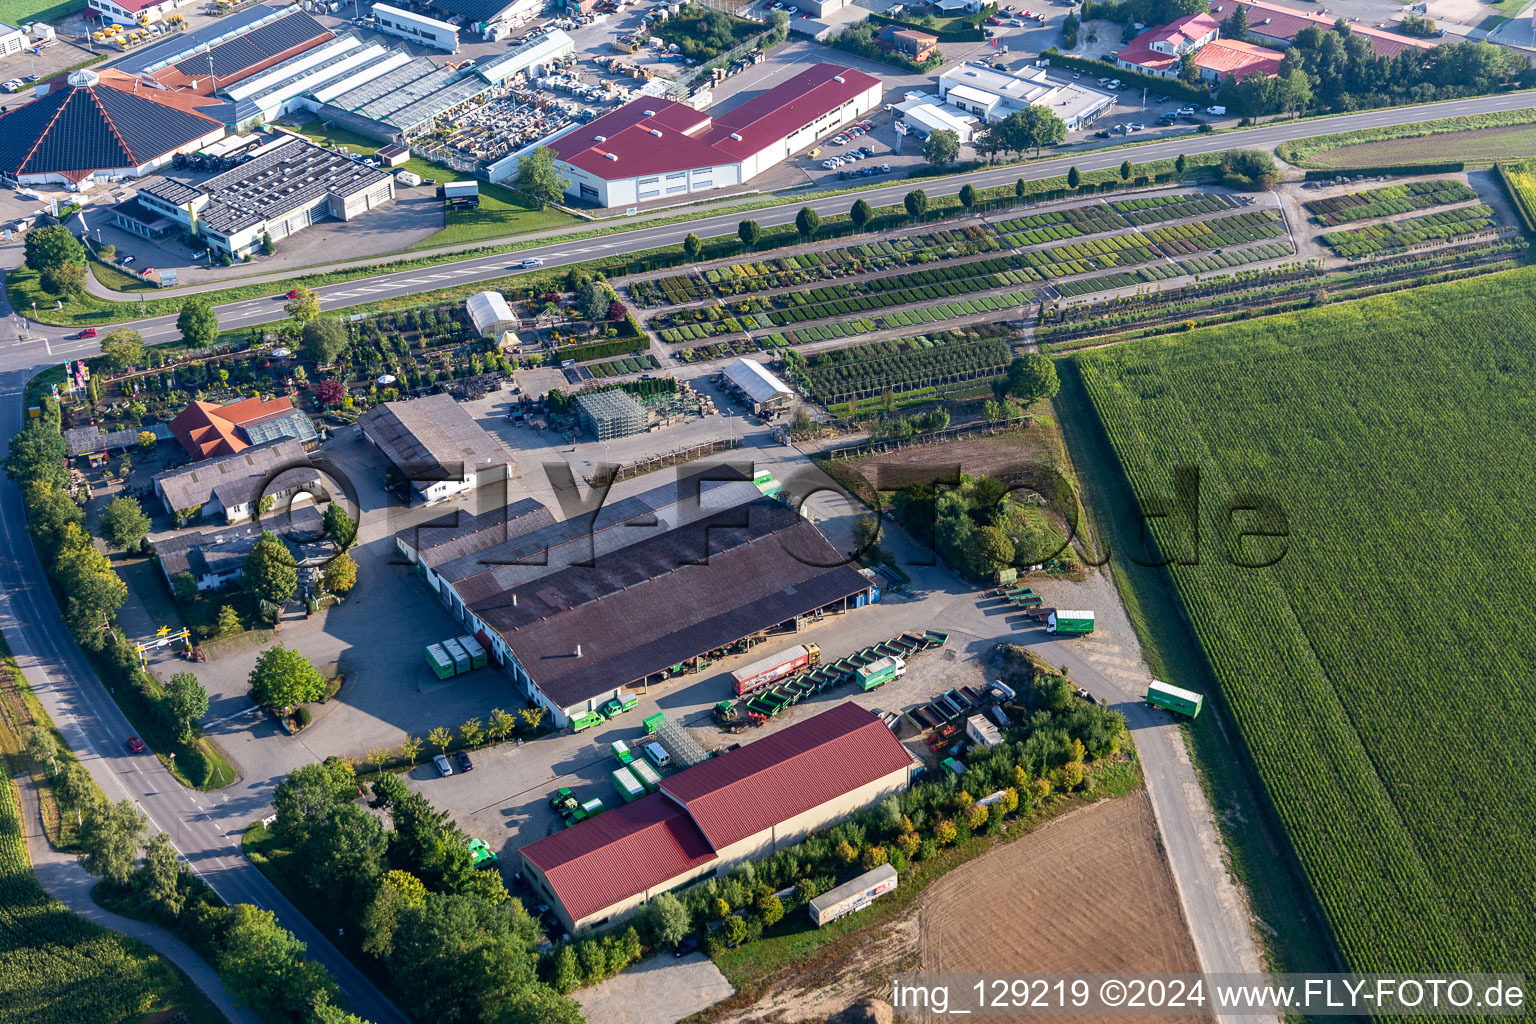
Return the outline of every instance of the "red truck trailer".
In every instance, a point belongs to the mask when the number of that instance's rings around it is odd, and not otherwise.
[[[820,652],[817,644],[806,644],[793,647],[774,655],[767,656],[733,673],[735,692],[738,696],[756,691],[802,669],[820,664]]]

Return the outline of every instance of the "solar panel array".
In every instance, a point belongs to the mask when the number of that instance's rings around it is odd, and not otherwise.
[[[140,166],[219,129],[221,125],[204,116],[176,109],[140,96],[105,86],[59,88],[0,119],[0,171],[21,174],[125,168]]]
[[[422,56],[332,100],[332,105],[362,117],[388,124],[402,130],[409,130],[490,89],[490,84],[471,72],[459,71],[449,67],[440,67]]]
[[[209,73],[212,58],[211,73],[217,77],[227,77],[248,69],[284,51],[328,33],[327,29],[307,13],[297,12],[256,28],[176,64],[177,70],[190,77]]]

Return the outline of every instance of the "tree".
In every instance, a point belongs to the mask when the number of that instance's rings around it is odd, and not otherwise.
[[[378,880],[384,871],[388,839],[381,819],[357,803],[341,803],[330,810],[312,831],[302,851],[314,885],[348,908],[350,917],[360,914],[373,894]]]
[[[1027,406],[1039,401],[1053,399],[1059,390],[1059,380],[1053,360],[1043,354],[1036,352],[1014,358],[1007,369],[1006,378],[1006,393],[1019,400]]]
[[[200,348],[212,345],[218,338],[220,331],[218,319],[209,300],[201,296],[193,295],[184,301],[177,319],[177,327],[184,342]]]
[[[326,563],[322,571],[322,581],[326,590],[334,594],[346,594],[355,586],[357,578],[357,564],[350,554],[344,551]]]
[[[421,738],[408,735],[400,744],[400,749],[403,757],[412,765],[416,763],[423,745]]]
[[[453,735],[450,730],[442,726],[437,726],[430,730],[427,737],[427,742],[438,748],[439,753],[445,753],[448,746],[452,743]]]
[[[738,236],[745,248],[750,251],[758,242],[761,236],[761,228],[757,221],[748,219],[741,221],[738,226]]]
[[[696,233],[690,232],[683,241],[683,252],[688,261],[695,262],[700,258],[703,248],[703,242]]]
[[[654,946],[675,946],[686,938],[692,927],[691,916],[676,895],[668,891],[653,897],[646,907],[642,920]]]
[[[145,451],[149,451],[153,449],[157,443],[157,439],[154,433],[148,430],[143,430],[138,433],[136,437],[136,442],[140,449]]]
[[[77,641],[94,650],[101,650],[104,628],[127,598],[126,584],[115,572],[106,556],[95,549],[77,526],[71,525],[65,529],[56,561],[54,574],[66,596],[65,618]]]
[[[113,499],[103,510],[99,526],[102,537],[115,547],[125,551],[135,549],[151,529],[151,520],[143,513],[139,500],[124,496]]]
[[[1253,150],[1232,150],[1223,154],[1221,168],[1224,183],[1231,187],[1257,191],[1272,189],[1280,176],[1273,156],[1265,152]]]
[[[185,871],[167,833],[158,831],[144,846],[144,862],[137,873],[135,881],[142,898],[149,906],[171,918],[178,918],[186,901],[186,891],[183,885]]]
[[[882,533],[882,525],[878,515],[863,515],[855,520],[852,529],[852,538],[855,552],[863,552],[873,550],[878,543]]]
[[[77,761],[67,761],[55,782],[55,786],[67,805],[76,809],[77,821],[82,820],[83,814],[94,808],[101,799],[101,795],[87,769]]]
[[[323,518],[327,534],[338,547],[344,551],[350,548],[356,540],[358,529],[357,523],[351,518],[339,501],[331,501],[327,506]]]
[[[276,251],[276,244],[269,231],[264,230],[261,239],[262,250],[268,255],[275,255]]]
[[[274,831],[291,849],[303,846],[315,828],[328,819],[333,809],[355,796],[357,784],[355,770],[349,762],[333,758],[324,762],[304,765],[294,770],[278,784],[272,797],[276,816]]]
[[[349,346],[349,338],[346,330],[339,320],[333,318],[317,319],[311,317],[304,324],[302,330],[302,341],[304,352],[319,365],[332,364]]]
[[[959,199],[963,207],[968,211],[974,207],[978,198],[977,191],[971,183],[967,183],[959,190]]]
[[[216,964],[220,977],[239,1001],[249,1005],[266,1019],[306,1020],[314,1004],[333,1002],[340,993],[321,965],[305,957],[306,946],[278,924],[273,912],[245,904],[237,904],[228,911]]]
[[[249,676],[252,696],[257,703],[280,711],[318,700],[324,695],[325,685],[323,677],[307,658],[279,643],[260,655]]]
[[[336,406],[342,403],[346,395],[346,387],[340,380],[328,379],[320,382],[317,387],[317,397],[322,406]]]
[[[1013,564],[1015,553],[1014,544],[1003,530],[996,526],[980,526],[974,534],[978,553],[993,569],[1005,568]]]
[[[20,485],[27,485],[36,482],[46,483],[62,494],[67,490],[69,476],[65,462],[68,456],[68,447],[57,427],[45,424],[40,420],[30,420],[22,430],[10,439],[5,468],[8,475]]]
[[[30,230],[24,237],[25,265],[40,274],[68,263],[83,264],[88,257],[85,248],[75,236],[62,224]]]
[[[147,820],[131,801],[126,799],[117,803],[105,803],[93,808],[85,818],[80,831],[79,842],[84,855],[82,864],[90,873],[119,884],[127,883],[132,874],[138,849],[145,832]]]
[[[814,210],[809,207],[802,207],[796,216],[796,227],[803,241],[812,241],[821,223],[820,215]]]
[[[1032,147],[1038,155],[1040,147],[1060,143],[1066,136],[1066,125],[1060,118],[1048,109],[1032,106],[1023,110],[1012,112],[993,130],[999,133],[1007,150],[1021,154]]]
[[[49,729],[35,725],[28,728],[26,732],[25,747],[26,753],[38,770],[51,775],[56,769],[56,761],[59,750],[57,741],[53,732]]]
[[[1020,178],[1015,181],[1014,190],[1015,198],[1022,200],[1026,194],[1027,188],[1024,179]]]
[[[267,530],[244,561],[243,568],[243,581],[246,591],[258,600],[270,605],[282,606],[292,598],[297,588],[297,565],[290,551],[277,534]]]
[[[185,742],[192,738],[196,723],[207,713],[210,703],[208,694],[195,675],[189,672],[174,674],[165,687],[161,703],[162,711],[172,727]]]
[[[563,994],[574,990],[580,986],[582,980],[581,969],[574,949],[568,942],[561,944],[555,956],[551,985],[557,993]]]
[[[562,174],[556,165],[554,151],[545,146],[539,146],[518,161],[518,172],[512,188],[536,203],[541,210],[550,204],[559,202],[571,185],[571,181]]]
[[[217,635],[221,637],[230,636],[243,631],[243,625],[238,614],[232,605],[225,604],[221,607],[216,624]]]
[[[285,304],[284,309],[288,316],[302,327],[315,320],[321,312],[319,298],[313,290],[302,284],[293,289],[293,297]]]
[[[534,981],[534,958],[530,955],[537,927],[518,900],[494,905],[467,895],[432,893],[423,905],[401,911],[393,949],[386,962],[400,998],[401,1008],[414,1019],[464,1022],[490,1020],[513,1008],[513,997]]]
[[[51,560],[65,531],[66,525],[73,525],[77,530],[84,526],[85,515],[70,495],[46,481],[35,481],[26,485],[25,500],[27,530],[35,538],[47,558]]]
[[[1249,27],[1246,7],[1241,4],[1234,4],[1232,15],[1223,23],[1221,33],[1224,37],[1241,41],[1246,40],[1249,33]]]
[[[550,987],[538,984],[530,984],[515,990],[506,1001],[505,1007],[490,1020],[488,1024],[584,1024],[586,1019],[583,1015],[581,1006],[575,1001]],[[772,18],[784,19],[784,11],[773,12]]]
[[[363,950],[377,956],[387,957],[392,950],[399,913],[408,908],[418,908],[424,905],[428,896],[428,890],[419,878],[404,870],[392,870],[384,874],[363,917],[364,938]]]
[[[78,296],[85,291],[87,274],[85,264],[70,262],[46,269],[40,274],[40,282],[47,291],[58,296]]]
[[[904,196],[904,206],[910,218],[916,220],[922,218],[927,208],[927,196],[922,190],[913,190]]]
[[[1185,154],[1181,153],[1175,159],[1174,167],[1176,174],[1183,175],[1187,167],[1188,162]]]
[[[1082,176],[1078,168],[1075,166],[1070,167],[1067,176],[1067,183],[1069,187],[1074,189],[1078,188],[1082,180]]]
[[[145,340],[139,332],[128,328],[117,328],[103,337],[101,347],[102,351],[114,369],[121,370],[140,363],[143,359]]]
[[[1119,170],[1120,178],[1124,181],[1129,181],[1133,172],[1133,165],[1127,157],[1121,164]]]
[[[777,923],[783,918],[785,910],[781,900],[776,896],[770,893],[760,896],[756,901],[756,908],[762,918],[764,925],[771,926]]]
[[[862,197],[854,203],[850,211],[850,219],[857,231],[863,231],[872,218],[873,212],[868,203]]]
[[[923,154],[926,160],[934,166],[942,167],[956,160],[959,154],[960,145],[957,133],[951,130],[939,129],[930,133],[924,144]]]
[[[583,285],[576,295],[576,305],[583,318],[595,323],[603,319],[611,303],[615,300],[616,296],[610,285],[605,280],[595,279]]]
[[[1178,78],[1186,84],[1195,85],[1201,80],[1201,69],[1196,60],[1196,51],[1190,51],[1183,54],[1180,59]]]
[[[488,727],[488,731],[493,741],[498,743],[504,741],[516,728],[516,717],[501,708],[493,708],[490,713]]]
[[[624,319],[627,315],[627,310],[624,304],[616,298],[609,303],[605,314],[608,321],[619,321]]]
[[[461,724],[459,731],[460,737],[466,746],[473,747],[477,746],[485,739],[485,729],[480,719],[472,718]]]

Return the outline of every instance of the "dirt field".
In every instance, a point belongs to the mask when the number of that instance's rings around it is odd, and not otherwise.
[[[839,961],[831,971],[813,961],[796,984],[781,986],[731,1022],[790,1022],[829,1018],[863,999],[887,998],[890,974],[905,971],[986,972],[1196,972],[1200,971],[1144,791],[1125,798],[1099,801],[1065,816],[940,878],[908,914],[872,936],[857,957]],[[1160,1017],[1160,1021],[1193,1021],[1201,1018]]]
[[[1030,426],[996,435],[979,437],[932,445],[917,445],[851,462],[837,463],[851,468],[883,490],[895,490],[935,469],[950,472],[956,467],[970,475],[1008,476],[1017,473],[1028,463],[1064,466],[1066,462],[1057,426],[1048,417],[1039,417]]]
[[[1439,134],[1431,139],[1421,137],[1357,144],[1315,154],[1305,162],[1305,166],[1340,170],[1391,165],[1441,162],[1447,160],[1479,161],[1521,159],[1536,151],[1536,129],[1527,124]]]

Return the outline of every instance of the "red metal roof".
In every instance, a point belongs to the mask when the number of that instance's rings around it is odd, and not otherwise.
[[[1337,18],[1324,14],[1298,10],[1263,0],[1237,0],[1246,9],[1250,34],[1260,37],[1290,41],[1305,28],[1315,26],[1326,32],[1332,30]],[[1438,43],[1433,41],[1413,38],[1358,24],[1350,24],[1351,31],[1369,38],[1376,56],[1393,57],[1409,48],[1433,49]],[[1224,18],[1230,16],[1230,10],[1224,10],[1228,5],[1213,6],[1213,12]]]
[[[1234,40],[1217,40],[1202,48],[1196,55],[1195,62],[1201,68],[1239,79],[1251,74],[1270,76],[1278,72],[1284,56],[1280,52],[1248,43]]]
[[[711,845],[719,850],[910,765],[912,757],[880,719],[855,703],[848,702],[663,780],[661,791],[684,805]]]
[[[294,411],[290,399],[283,397],[264,402],[258,397],[253,397],[223,406],[201,401],[193,402],[170,422],[169,427],[187,452],[196,460],[239,452],[249,446],[249,442],[240,434],[239,427]]]
[[[1165,25],[1148,30],[1141,38],[1149,37],[1147,43],[1155,41],[1166,41],[1176,46],[1195,41],[1219,29],[1219,22],[1209,14],[1204,12],[1184,16]]]
[[[821,63],[814,66],[735,109],[715,119],[682,103],[648,98],[636,99],[548,144],[558,158],[603,180],[614,180],[730,164],[752,156],[879,83],[877,78],[845,66]]]
[[[1131,45],[1116,54],[1117,60],[1152,71],[1161,71],[1179,63],[1182,58],[1137,45],[1134,41]]]
[[[525,846],[520,851],[524,858],[541,871],[573,922],[674,878],[716,856],[686,812],[660,793],[653,793]]]

